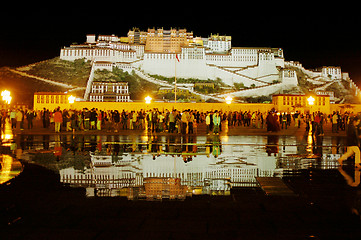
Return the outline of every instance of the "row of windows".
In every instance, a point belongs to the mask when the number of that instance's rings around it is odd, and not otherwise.
[[[103,96],[90,96],[90,101],[95,102],[103,102]]]
[[[148,59],[175,59],[175,54],[148,54],[146,55]],[[181,59],[181,55],[178,55],[178,58]]]
[[[90,101],[95,102],[103,102],[104,100],[104,96],[100,95],[100,96],[93,95],[91,96],[90,97]],[[128,102],[130,101],[130,97],[128,96],[116,96],[116,97],[115,101],[118,102]]]
[[[258,50],[257,52],[257,49],[243,49],[233,48],[232,51],[233,53],[238,54],[257,54]]]
[[[235,53],[234,54],[228,55],[220,55],[214,54],[206,55],[206,59],[208,60],[219,61],[247,61],[256,62],[258,58],[257,59],[257,55],[251,54],[251,55]]]
[[[208,45],[208,47],[213,48],[218,48],[216,47],[221,48],[230,48],[231,46],[230,42],[209,42]]]
[[[107,92],[100,89],[94,89],[93,88],[92,93],[97,93],[101,94]],[[115,92],[113,93],[120,94],[128,94],[128,91],[126,90],[118,90]]]
[[[111,49],[63,49],[62,51],[62,55],[65,56],[85,56],[83,57],[90,56],[115,56],[116,53],[117,52]],[[128,58],[135,58],[135,52],[127,52],[129,51],[124,52],[120,51],[123,55],[123,57]]]
[[[63,52],[63,56],[115,56],[115,52],[109,49],[110,50],[104,49],[63,49],[62,54]]]
[[[168,38],[172,41],[177,41],[181,42],[182,41],[186,41],[186,38],[184,37],[170,37],[172,38]],[[152,42],[155,41],[153,42],[163,41],[166,39],[164,38],[160,37],[162,38],[150,38],[146,40],[148,40],[147,44],[148,42]]]
[[[260,60],[273,60],[274,59],[272,54],[260,54],[259,56]]]
[[[37,95],[37,103],[44,103],[59,104],[63,104],[68,103],[67,96],[65,95]]]
[[[128,96],[116,96],[116,102],[129,102],[130,101],[130,97]]]
[[[294,105],[299,104],[305,106],[307,102],[305,100],[303,101],[288,101],[290,100],[286,101],[284,99],[283,104],[284,105]],[[315,101],[314,104],[316,105],[320,105],[321,107],[321,105],[325,106],[325,101]]]
[[[295,77],[295,71],[290,70],[292,71],[290,71],[286,70],[284,71],[283,72],[283,76],[286,77]]]
[[[283,96],[283,101],[287,100],[290,101],[288,100],[294,101],[292,100],[299,101],[306,101],[306,97],[304,96]],[[317,96],[316,101],[323,101],[323,103],[326,99],[326,97],[318,97]]]
[[[341,69],[339,68],[323,68],[322,70],[327,73],[332,74],[340,74],[341,73]]]
[[[128,94],[128,87],[126,86],[112,86],[112,92],[120,94]],[[108,86],[92,86],[92,93],[104,93],[108,91]]]

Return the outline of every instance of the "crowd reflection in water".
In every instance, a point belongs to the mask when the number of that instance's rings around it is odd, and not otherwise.
[[[73,135],[45,135],[39,136],[29,135],[19,135],[17,141],[13,141],[14,149],[22,150],[20,151],[37,149],[41,152],[52,151],[56,157],[60,156],[65,152],[72,152],[74,156],[78,153],[98,152],[107,155],[113,155],[117,156],[123,153],[146,154],[152,154],[154,158],[162,154],[171,155],[188,155],[184,162],[191,161],[193,156],[199,154],[203,154],[207,155],[212,154],[216,157],[221,154],[222,149],[221,144],[221,140],[219,135],[209,135],[203,138],[206,140],[201,143],[197,142],[197,135],[180,135],[158,136],[160,135],[138,136],[106,135],[107,136],[95,135],[81,135],[75,134]],[[39,145],[41,141],[42,146],[40,150]]]

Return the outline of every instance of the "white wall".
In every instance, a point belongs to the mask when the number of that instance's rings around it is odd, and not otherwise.
[[[284,65],[283,59],[279,58],[275,59],[274,54],[267,48],[234,48],[227,54],[206,54],[204,47],[186,47],[182,48],[182,52],[178,54],[179,62],[175,58],[176,54],[164,53],[145,53],[142,55],[143,59],[139,59],[142,48],[137,49],[137,52],[133,50],[115,49],[104,47],[88,47],[84,45],[68,47],[61,50],[60,58],[66,60],[72,61],[76,59],[83,58],[97,62],[110,62],[117,65],[126,71],[130,71],[134,68],[139,68],[148,74],[155,74],[167,77],[174,77],[175,75],[180,78],[196,78],[205,80],[209,79],[213,80],[220,78],[225,84],[233,86],[234,83],[242,83],[249,88],[251,85],[262,86],[279,79],[279,72],[276,67]],[[121,63],[130,63],[125,67]],[[109,68],[109,65],[103,68]]]
[[[94,61],[98,61],[121,62],[131,62],[137,60],[136,56],[136,52],[131,50],[122,50],[106,48],[96,48],[81,47],[77,48],[65,48],[61,49],[60,55],[60,59],[64,60],[73,61],[77,59],[81,59],[83,58],[87,60]]]

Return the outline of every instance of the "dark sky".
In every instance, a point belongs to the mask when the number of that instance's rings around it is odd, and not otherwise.
[[[119,36],[125,36],[131,27],[138,27],[145,30],[149,27],[184,27],[193,32],[195,36],[207,37],[212,33],[218,33],[232,36],[232,45],[240,47],[244,46],[265,47],[283,47],[286,60],[300,61],[306,68],[314,68],[322,66],[341,66],[343,72],[349,72],[351,78],[361,86],[361,15],[356,2],[349,4],[342,2],[333,3],[328,1],[324,3],[300,1],[296,2],[288,1],[284,3],[277,1],[263,3],[259,0],[253,4],[237,1],[219,1],[214,3],[210,1],[192,2],[185,2],[175,1],[145,3],[128,1],[124,2],[99,1],[95,3],[91,1],[81,3],[61,1],[62,2],[32,3],[23,4],[14,3],[12,8],[3,8],[0,17],[2,25],[0,43],[0,66],[19,66],[58,56],[62,46],[67,46],[74,42],[83,43],[87,33],[104,34],[115,34]]]

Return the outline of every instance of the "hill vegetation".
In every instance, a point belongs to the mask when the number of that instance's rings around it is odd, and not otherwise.
[[[10,91],[13,98],[12,103],[18,104],[22,103],[31,105],[33,100],[33,96],[35,92],[45,91],[62,92],[66,91],[65,88],[54,85],[32,78],[22,76],[15,73],[11,71],[10,67],[2,67],[0,70],[0,82],[1,90],[6,89]]]
[[[86,61],[82,59],[75,60],[74,62],[62,60],[58,57],[51,59],[34,64],[30,65],[26,68],[23,71],[29,74],[49,79],[59,82],[65,83],[80,87],[85,87],[91,70],[91,65],[90,61]]]

